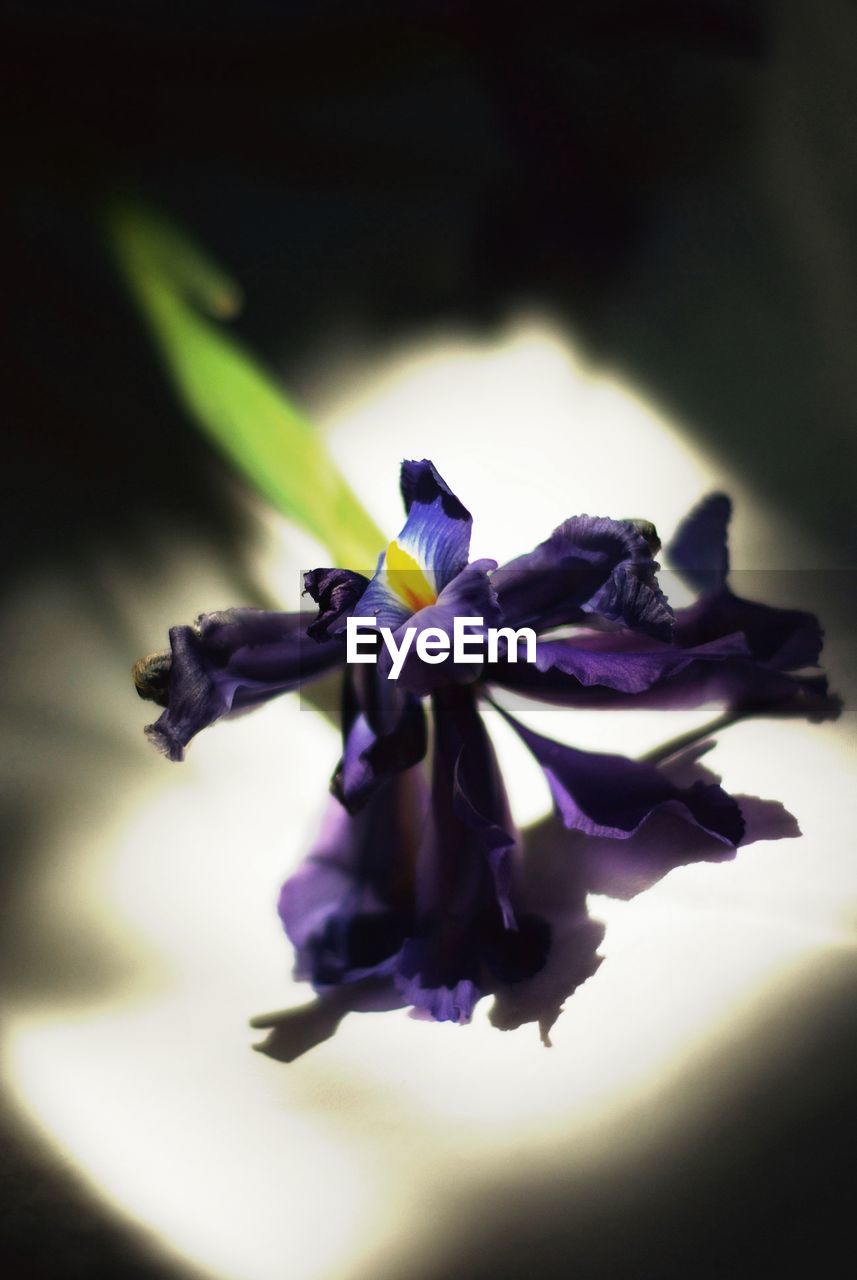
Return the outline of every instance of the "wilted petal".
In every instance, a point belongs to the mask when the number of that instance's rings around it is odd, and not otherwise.
[[[537,640],[535,664],[498,662],[485,671],[487,681],[539,696],[540,687],[553,700],[562,701],[564,690],[570,703],[578,703],[582,687],[599,686],[627,694],[637,694],[677,674],[694,663],[718,663],[747,654],[747,645],[740,635],[726,636],[691,649],[683,649],[626,632],[580,634],[569,638]]]
[[[354,680],[349,671],[344,684],[343,730],[344,744],[343,755],[332,780],[332,791],[351,814],[362,808],[386,778],[409,768],[423,759],[428,744],[425,716],[420,699],[393,683],[378,679],[373,667],[367,680]]]
[[[656,565],[624,562],[616,566],[604,584],[582,607],[583,614],[620,624],[659,639],[668,639],[672,633],[673,617],[671,609],[655,578]]]
[[[556,808],[566,826],[596,836],[624,839],[633,834],[652,813],[663,810],[674,812],[728,844],[737,845],[744,832],[744,823],[739,806],[720,786],[697,783],[685,788],[677,785],[656,766],[617,755],[581,751],[535,733],[503,712],[542,766],[549,784]]]
[[[318,842],[296,873],[283,886],[279,901],[279,915],[296,952],[295,976],[320,989],[392,974],[400,948],[413,929],[414,865],[424,814],[426,789],[417,769],[388,780],[359,814],[351,817],[337,801],[332,799]]]
[[[728,528],[732,511],[732,502],[726,494],[713,493],[702,500],[682,522],[666,550],[667,561],[692,585],[701,591],[715,590],[724,584],[729,571]]]
[[[695,604],[676,614],[675,642],[685,647],[706,643],[733,632],[741,632],[746,638],[749,656],[780,671],[798,670],[818,663],[823,640],[823,632],[817,619],[809,612],[774,607],[743,599],[731,592],[726,583],[729,570],[728,529],[732,504],[725,494],[713,494],[702,501],[681,524],[668,548],[668,555],[673,565],[702,594]]]
[[[166,711],[146,731],[155,744],[174,761],[182,760],[189,741],[201,730],[222,716],[246,710],[290,690],[336,666],[342,659],[341,645],[336,642],[314,643],[306,638],[306,617],[298,613],[280,613],[254,609],[239,608],[202,615],[193,627],[179,626],[170,630],[171,651],[166,689]]]
[[[563,640],[538,640],[537,663],[495,663],[483,670],[485,681],[534,699],[569,707],[616,709],[678,709],[719,702],[737,711],[804,716],[813,720],[836,718],[841,708],[840,700],[828,694],[826,679],[820,674],[792,675],[752,658],[746,638],[740,630],[693,645],[656,645],[629,632],[592,633]],[[794,625],[787,619],[779,635],[792,637],[791,653],[805,644],[802,656],[807,657],[815,648],[811,615],[792,614]],[[683,628],[680,611],[677,630],[682,639],[707,633]],[[789,651],[784,644],[776,661]],[[776,630],[783,619],[774,619]]]
[[[459,698],[454,695],[436,703],[436,730],[439,752],[444,754],[444,783],[451,783],[454,818],[473,834],[476,842],[482,849],[492,872],[497,900],[505,929],[513,929],[516,922],[511,900],[512,882],[511,854],[516,842],[515,830],[501,773],[491,742],[474,700],[468,695]]]
[[[416,927],[397,964],[396,981],[403,995],[417,1009],[437,1020],[467,1021],[477,1000],[501,981],[525,979],[542,966],[550,942],[545,924],[528,916],[516,922],[512,901],[514,878],[510,857],[515,841],[502,782],[490,745],[470,691],[447,690],[436,702],[436,734],[431,806],[418,858]]]
[[[353,613],[357,604],[369,584],[369,579],[358,573],[346,569],[328,568],[319,568],[304,573],[304,589],[319,606],[318,617],[307,626],[307,634],[313,639],[320,642],[345,633],[347,616]]]
[[[489,673],[495,683],[522,696],[551,704],[593,710],[668,710],[687,709],[715,703],[725,705],[737,715],[754,713],[803,718],[816,722],[837,718],[841,711],[841,699],[829,693],[824,675],[793,676],[753,662],[736,658],[719,662],[694,662],[674,676],[654,684],[638,693],[625,693],[599,685],[585,686],[555,669],[542,673],[533,665],[524,664],[504,669],[501,679]]]
[[[564,522],[546,540],[529,553],[519,557],[500,568],[492,578],[504,616],[515,628],[526,624],[538,630],[580,622],[591,614],[663,638],[668,638],[671,625],[671,611],[656,581],[657,562],[653,559],[651,541],[633,522],[578,515]]]
[[[432,960],[432,948],[434,940],[414,939],[405,944],[397,969],[396,980],[397,988],[405,1004],[411,1006],[413,1016],[441,1022],[448,1021],[463,1025],[470,1021],[475,1006],[485,993],[475,980],[468,978],[456,978],[442,968],[434,968]],[[462,966],[459,958],[452,972],[457,972]]]
[[[823,641],[823,632],[817,618],[809,612],[779,608],[743,599],[733,594],[725,587],[700,598],[694,605],[678,612],[676,616],[675,642],[685,648],[711,642],[729,633],[740,632],[746,639],[749,656],[780,671],[796,670],[818,664]]]

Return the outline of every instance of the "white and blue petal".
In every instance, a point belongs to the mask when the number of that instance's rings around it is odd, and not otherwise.
[[[379,624],[394,627],[419,610],[434,604],[443,590],[467,565],[472,521],[470,514],[428,460],[404,462],[402,466],[402,492],[408,514],[403,528],[382,553],[376,573],[362,601],[361,616],[374,616]]]

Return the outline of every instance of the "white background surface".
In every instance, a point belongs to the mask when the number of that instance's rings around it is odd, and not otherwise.
[[[150,709],[135,703],[126,672],[132,658],[163,643],[167,624],[235,603],[225,574],[186,547],[172,549],[156,599],[113,582],[132,653],[100,634],[62,583],[33,583],[16,610],[19,672],[42,659],[41,615],[63,616],[70,641],[52,662],[45,695],[79,718],[79,739],[103,729],[122,744],[111,762],[68,737],[52,764],[68,771],[74,798],[56,825],[52,861],[29,906],[64,938],[89,937],[115,959],[117,979],[84,1000],[19,1001],[4,1033],[6,1076],[23,1111],[117,1211],[152,1231],[162,1247],[213,1276],[244,1280],[413,1275],[413,1260],[458,1231],[491,1188],[527,1183],[557,1168],[581,1174],[667,1132],[687,1113],[712,1104],[727,1082],[712,1076],[700,1098],[697,1066],[730,1045],[736,1074],[761,1053],[752,1033],[767,1006],[785,998],[810,1002],[831,958],[853,964],[857,915],[853,732],[847,718],[828,726],[762,720],[730,729],[707,760],[729,790],[782,800],[800,821],[803,838],[751,846],[731,864],[685,866],[632,902],[593,901],[592,913],[607,924],[604,965],[570,1001],[545,1051],[533,1026],[506,1035],[490,1028],[483,1005],[469,1028],[424,1024],[399,1013],[348,1017],[333,1039],[289,1067],[251,1053],[247,1017],[306,998],[289,979],[291,956],[274,911],[278,887],[306,851],[320,816],[339,744],[333,728],[292,697],[202,735],[179,767],[148,751],[140,732]],[[358,375],[347,367],[310,404],[353,486],[390,537],[402,523],[397,481],[400,458],[429,456],[474,516],[473,555],[503,559],[530,548],[566,516],[580,512],[653,518],[664,537],[705,491],[723,487],[734,499],[733,563],[740,568],[818,568],[818,550],[799,541],[789,522],[608,376],[584,369],[546,321],[522,320],[497,346],[434,340]],[[570,713],[534,710],[527,722],[580,745],[636,753],[710,714]],[[326,557],[274,518],[259,549],[261,575],[288,608],[296,603],[297,571]],[[547,788],[521,748],[500,730],[496,738],[517,818],[528,823],[547,810]],[[843,639],[833,630],[829,646],[832,685],[847,692]],[[23,779],[36,768],[39,744],[29,741],[16,761]],[[816,598],[798,603],[823,612],[830,582],[819,574]]]

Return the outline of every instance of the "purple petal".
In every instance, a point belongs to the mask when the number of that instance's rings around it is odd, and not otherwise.
[[[304,589],[319,606],[318,616],[307,628],[307,635],[319,642],[344,634],[347,617],[353,613],[358,602],[368,586],[369,580],[361,574],[349,570],[332,568],[319,568],[304,573]]]
[[[330,808],[319,840],[309,857],[282,888],[279,910],[286,931],[297,951],[296,974],[322,992],[373,982],[396,992],[394,1003],[410,1003],[418,1013],[440,1020],[467,1021],[478,998],[502,982],[518,982],[544,965],[551,937],[544,921],[523,913],[516,924],[512,909],[513,876],[507,857],[513,843],[507,805],[499,773],[471,692],[446,690],[437,730],[430,806],[421,772],[416,768],[383,782],[355,818],[336,803]],[[314,1016],[308,1029],[298,1018],[298,1051],[317,1030]],[[269,1047],[288,1055],[294,1036],[288,1035]],[[322,1034],[334,1024],[322,1018]]]
[[[536,668],[543,672],[554,670],[571,676],[582,685],[601,685],[626,693],[636,693],[683,670],[693,662],[721,662],[727,659],[746,655],[747,647],[741,635],[729,635],[687,650],[649,640],[643,641],[629,633],[614,633],[605,635],[580,636],[570,640],[540,640],[537,646]],[[622,643],[626,635],[629,642]]]
[[[487,681],[543,700],[570,705],[595,705],[600,693],[607,693],[607,705],[611,704],[613,692],[631,696],[640,694],[671,679],[688,668],[704,669],[712,665],[720,665],[747,654],[747,645],[740,635],[726,636],[686,651],[674,645],[664,644],[628,631],[603,633],[583,633],[564,639],[538,639],[535,664],[500,662],[491,665],[484,673]]]
[[[362,808],[386,778],[409,768],[423,759],[428,744],[425,716],[419,699],[405,691],[383,680],[380,691],[384,706],[379,716],[379,698],[367,699],[363,702],[354,693],[352,680],[347,678],[344,717],[344,747],[343,756],[332,781],[332,791],[349,812],[355,813]]]
[[[527,917],[517,926],[511,898],[515,887],[510,855],[515,842],[501,777],[471,691],[451,689],[436,697],[436,731],[431,803],[417,861],[415,928],[397,960],[395,980],[402,994],[419,1011],[437,1020],[468,1021],[477,1000],[503,980],[519,980],[535,972],[544,962],[549,942],[546,926]]]
[[[437,748],[444,761],[436,761],[436,769],[447,768],[447,781],[451,782],[454,817],[474,836],[464,838],[480,847],[491,869],[497,901],[505,929],[513,929],[517,926],[511,900],[512,884],[511,855],[516,843],[512,818],[502,777],[490,739],[472,697],[467,694],[460,698],[453,695],[436,701],[435,711]]]
[[[296,949],[295,977],[310,981],[318,990],[392,974],[402,945],[413,930],[414,866],[426,799],[425,782],[417,769],[388,780],[358,816],[350,816],[336,799],[331,802],[317,843],[296,873],[282,886],[278,910],[286,932]]]
[[[541,701],[571,707],[615,709],[673,709],[720,703],[740,710],[804,716],[813,720],[836,718],[842,706],[839,700],[828,693],[826,678],[820,675],[790,675],[751,658],[743,633],[726,634],[691,647],[655,646],[629,632],[579,635],[567,640],[539,640],[536,664],[499,662],[484,669],[484,681]],[[683,613],[678,613],[679,634],[690,639],[692,632],[682,627]],[[808,642],[803,657],[815,650],[811,629],[807,629]],[[800,636],[801,627],[795,627],[794,636]]]
[[[714,493],[703,499],[682,522],[666,550],[667,559],[691,585],[702,591],[712,590],[724,584],[729,571],[728,530],[732,509],[731,501],[726,494]]]
[[[290,690],[338,665],[343,655],[338,642],[313,643],[307,639],[305,615],[239,608],[200,616],[195,625],[172,627],[166,709],[157,722],[147,727],[147,734],[173,761],[183,760],[185,747],[196,734],[222,716],[243,711]]]
[[[658,639],[666,640],[670,638],[673,624],[673,614],[664,594],[660,589],[655,578],[656,564],[646,565],[626,562],[616,566],[604,584],[582,607],[584,614],[623,625]]]
[[[732,593],[725,584],[729,569],[727,534],[731,510],[730,500],[724,494],[714,494],[703,500],[681,525],[670,545],[668,554],[680,573],[702,592],[696,603],[676,614],[675,641],[684,648],[708,643],[730,633],[739,632],[746,638],[749,657],[779,672],[794,671],[818,664],[824,634],[815,615],[804,611],[776,608],[744,599]],[[763,705],[787,699],[794,688],[760,670],[759,688],[754,690],[748,680],[743,700],[750,705]]]
[[[691,708],[713,703],[723,704],[737,711],[804,717],[814,722],[838,718],[842,701],[830,693],[824,676],[792,676],[747,660],[733,659],[720,662],[694,662],[674,676],[654,684],[638,693],[624,693],[598,685],[586,686],[553,669],[541,674],[534,665],[522,664],[505,668],[499,677],[493,667],[489,678],[507,690],[551,704],[585,709],[638,710],[670,710]]]
[[[416,1016],[421,1015],[438,1022],[448,1021],[461,1025],[467,1024],[471,1019],[474,1008],[484,993],[474,981],[466,978],[459,979],[452,986],[440,985],[424,987],[421,982],[421,975],[426,966],[422,945],[417,942],[410,942],[405,946],[396,976],[396,985],[404,1003],[411,1006]]]
[[[655,766],[617,755],[581,751],[536,734],[503,712],[542,766],[548,781],[557,810],[566,826],[596,836],[624,839],[633,834],[652,813],[661,810],[673,811],[728,844],[737,845],[744,832],[744,824],[738,804],[719,786],[696,783],[689,787],[679,787]]]
[[[478,654],[475,638],[481,638],[484,648],[486,628],[502,625],[502,616],[488,572],[496,568],[496,561],[484,559],[471,563],[442,590],[435,603],[410,616],[406,622],[395,634],[396,643],[401,645],[407,627],[414,627],[416,631],[398,679],[400,684],[415,694],[424,695],[450,683],[464,684],[473,682],[482,674],[481,663],[454,663],[453,658],[453,630],[455,617],[482,618],[481,624],[468,626],[467,634],[475,639],[470,647]],[[427,663],[420,658],[417,649],[418,636],[429,628],[436,629],[449,638],[449,653],[440,663]],[[390,669],[387,655],[378,667],[384,674]]]
[[[782,671],[800,669],[818,664],[823,641],[823,632],[817,618],[809,612],[774,607],[746,600],[734,595],[725,587],[700,598],[696,603],[676,615],[675,641],[684,648],[708,643],[729,633],[740,632],[746,639],[750,657]]]
[[[633,522],[583,516],[568,519],[531,552],[513,560],[496,572],[493,581],[504,616],[512,626],[530,625],[539,630],[579,622],[590,614],[667,639],[673,616],[656,580],[657,564],[652,555],[651,541]]]

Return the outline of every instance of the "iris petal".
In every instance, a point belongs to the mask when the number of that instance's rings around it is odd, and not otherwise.
[[[436,985],[422,986],[422,975],[426,968],[425,943],[421,940],[411,940],[405,945],[396,975],[396,984],[404,1003],[411,1006],[413,1015],[440,1022],[448,1021],[462,1025],[470,1021],[476,1005],[485,993],[474,980],[467,978],[457,979],[451,986],[439,981]]]
[[[775,607],[743,599],[724,587],[700,598],[696,603],[677,613],[675,639],[680,646],[687,647],[710,643],[729,633],[739,632],[745,637],[749,656],[780,671],[796,670],[818,664],[823,642],[823,631],[817,618],[809,612]]]
[[[417,1011],[438,1020],[467,1022],[478,999],[505,981],[522,981],[543,967],[550,943],[546,924],[512,908],[521,890],[511,855],[517,843],[498,766],[470,690],[445,690],[435,698],[435,746],[431,804],[417,863],[415,932],[403,948],[396,972],[397,987]]]
[[[666,551],[668,562],[674,566],[688,582],[699,590],[714,589],[725,582],[729,569],[729,557],[727,537],[732,508],[731,500],[723,493],[713,493],[702,500],[681,523]]]
[[[713,703],[724,704],[739,713],[763,712],[769,714],[805,717],[813,721],[835,719],[841,711],[841,700],[830,693],[824,675],[796,676],[742,658],[728,658],[721,661],[694,661],[678,673],[637,692],[623,692],[605,685],[583,685],[573,677],[553,668],[541,673],[534,665],[493,667],[486,671],[486,680],[522,696],[555,705],[588,709],[674,710],[691,708]]]
[[[321,989],[393,974],[404,939],[413,932],[414,860],[424,818],[426,787],[419,770],[411,770],[387,781],[361,813],[352,818],[338,802],[332,799],[317,843],[296,873],[282,886],[278,913],[296,952],[295,976]]]
[[[551,701],[576,705],[586,699],[585,689],[596,687],[631,695],[641,693],[696,664],[701,667],[748,655],[747,643],[740,634],[728,635],[688,649],[661,643],[629,632],[582,634],[566,639],[538,639],[535,664],[499,662],[485,670],[485,680]]]
[[[466,627],[467,635],[475,642],[471,647],[474,656],[479,653],[479,646],[475,641],[481,638],[484,645],[487,628],[502,624],[502,616],[488,572],[496,568],[496,561],[486,559],[472,562],[444,587],[434,604],[422,609],[411,617],[395,633],[396,644],[401,645],[406,627],[414,627],[415,632],[398,678],[399,684],[416,694],[425,695],[444,685],[472,683],[482,674],[481,663],[453,662],[454,627],[455,619],[469,617],[482,619],[480,623]],[[432,628],[449,638],[449,653],[442,661],[433,663],[424,662],[416,651],[420,633]],[[389,669],[389,655],[385,654],[379,670],[383,673]]]
[[[365,576],[349,570],[333,568],[319,568],[304,573],[304,589],[319,606],[318,616],[307,628],[307,634],[313,639],[320,642],[344,633],[347,619],[354,611],[357,604],[367,588],[369,581]]]
[[[472,517],[429,460],[403,462],[400,477],[401,491],[408,518],[397,540],[402,548],[412,554],[418,563],[431,571],[435,588],[438,594],[466,564],[469,551]]]
[[[344,744],[343,756],[332,780],[332,791],[350,813],[358,812],[387,778],[408,769],[424,758],[427,742],[426,722],[421,702],[412,694],[390,682],[367,681],[362,684],[352,678],[349,671],[344,684],[344,706],[343,710]]]
[[[744,822],[738,804],[719,785],[699,783],[680,788],[654,765],[611,754],[584,752],[535,733],[504,712],[503,713],[542,766],[548,781],[557,811],[567,827],[595,836],[624,839],[636,832],[649,816],[659,810],[675,812],[725,843],[736,846],[744,833]]]
[[[247,710],[322,674],[341,662],[342,653],[339,642],[314,643],[306,638],[307,618],[301,614],[238,608],[200,616],[194,627],[180,626],[170,629],[171,650],[165,712],[145,730],[152,741],[173,761],[181,761],[189,741],[201,730],[223,716]]]
[[[451,782],[454,814],[458,821],[473,833],[487,860],[492,873],[497,900],[505,928],[512,929],[517,925],[511,900],[512,884],[511,854],[516,844],[514,827],[502,777],[491,742],[473,699],[467,695],[437,703],[435,708],[438,738],[452,766]]]
[[[775,607],[744,599],[734,594],[726,582],[729,570],[728,529],[732,503],[724,494],[714,494],[703,500],[682,523],[667,550],[679,573],[701,592],[695,603],[677,612],[674,639],[685,650],[715,642],[731,633],[740,632],[746,641],[749,660],[727,664],[718,676],[709,673],[706,682],[722,686],[719,695],[743,710],[794,710],[818,718],[838,714],[838,700],[828,697],[826,685],[819,677],[790,676],[785,674],[818,665],[824,636],[817,618],[809,612]],[[689,676],[681,676],[675,688],[685,694],[689,686]]]
[[[703,500],[682,522],[668,547],[668,554],[675,567],[701,593],[697,602],[677,614],[675,638],[684,647],[705,643],[731,632],[741,631],[746,638],[750,656],[783,671],[816,665],[821,652],[823,633],[816,616],[804,611],[777,608],[743,599],[733,593],[726,585],[729,568],[728,527],[732,509],[730,500],[725,494],[712,494]]]
[[[380,625],[395,627],[420,608],[432,603],[467,564],[472,520],[470,514],[444,481],[429,460],[403,462],[401,474],[402,493],[408,515],[402,530],[380,558],[377,572],[363,600],[365,616],[377,616]]]
[[[492,578],[504,616],[512,626],[530,625],[538,630],[580,622],[595,616],[668,640],[673,616],[656,580],[657,564],[652,555],[652,540],[632,522],[578,515],[562,523],[541,545],[501,567]]]

